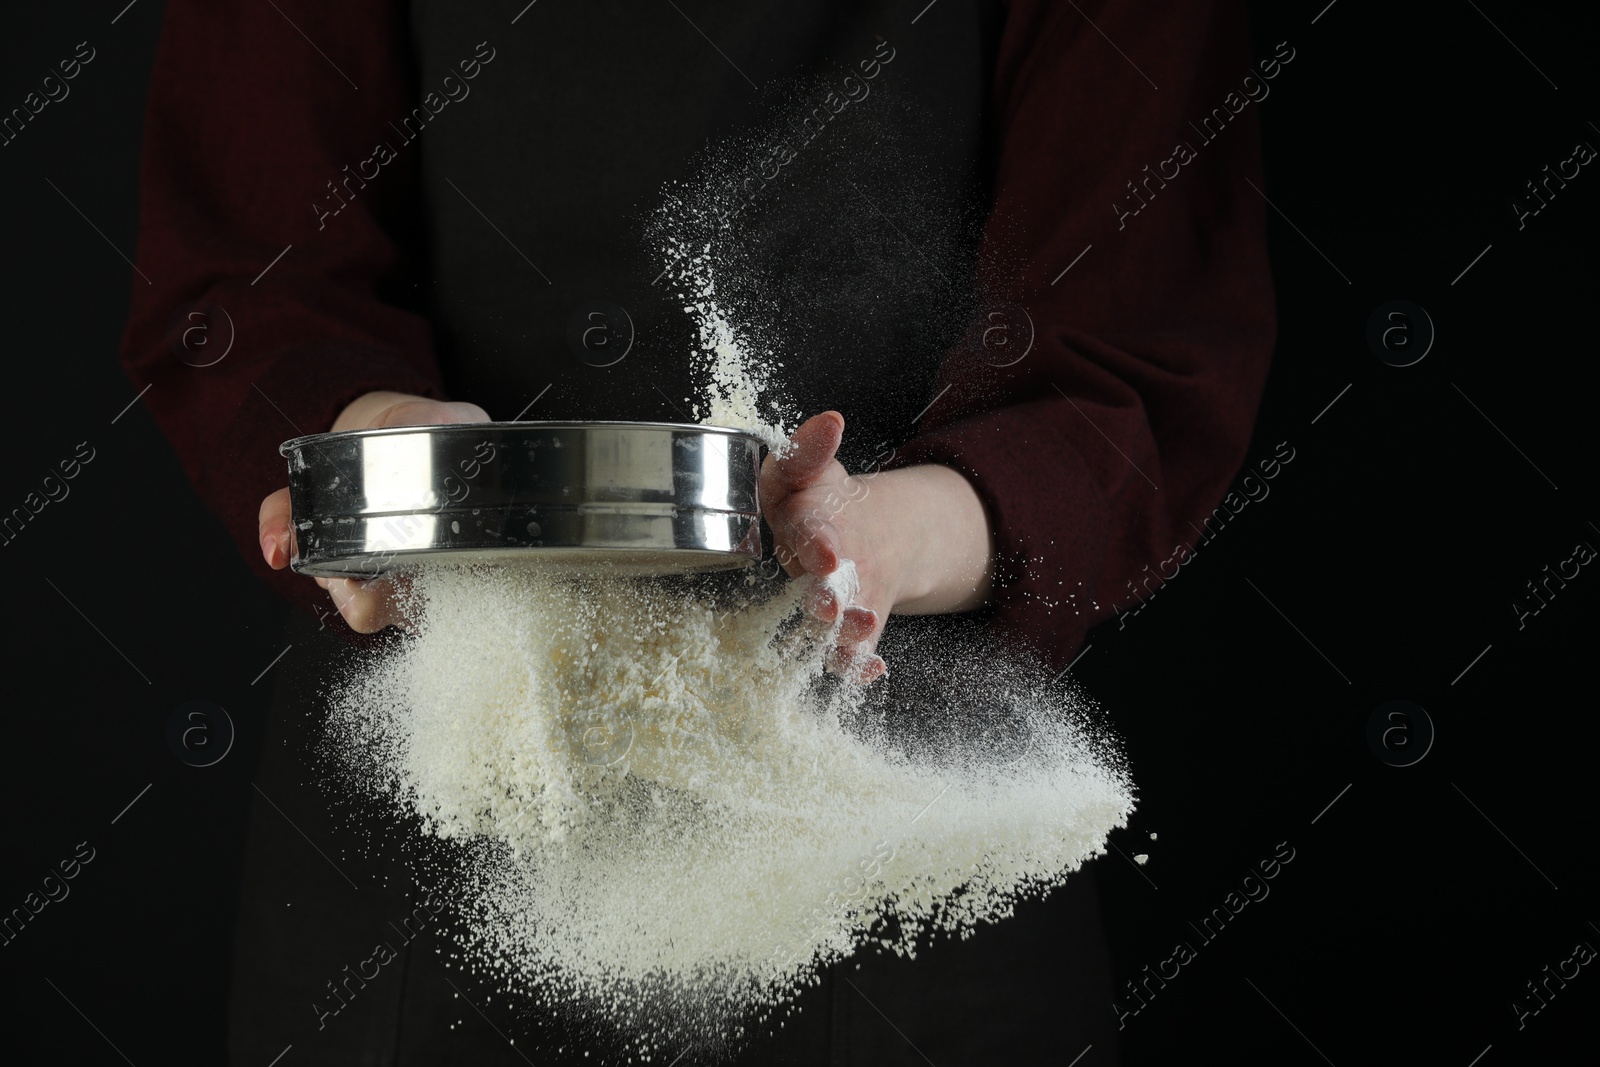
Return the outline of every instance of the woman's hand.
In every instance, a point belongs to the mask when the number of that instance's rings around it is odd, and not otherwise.
[[[774,534],[778,559],[790,576],[832,574],[844,558],[855,563],[860,589],[852,603],[842,604],[820,583],[807,594],[804,610],[823,622],[843,621],[834,652],[834,670],[866,683],[886,673],[886,664],[874,650],[889,613],[926,614],[973,610],[989,599],[992,580],[993,540],[986,509],[971,483],[954,469],[939,465],[922,465],[851,477],[835,457],[845,427],[842,415],[830,410],[808,420],[793,434],[791,451],[783,458],[768,455],[760,475],[759,489],[763,513]]]
[[[489,422],[488,414],[476,404],[440,401],[403,393],[380,391],[362,395],[343,410],[330,429],[334,431],[402,426]],[[390,579],[383,577],[367,580],[318,578],[313,579],[327,591],[344,620],[357,632],[372,633],[391,625],[403,625],[406,621],[397,608]],[[263,557],[275,571],[287,567],[295,551],[289,491],[286,486],[263,499],[259,514],[259,534]]]

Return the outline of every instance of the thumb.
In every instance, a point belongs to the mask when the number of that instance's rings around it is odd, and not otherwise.
[[[774,486],[780,496],[809,487],[821,478],[833,461],[842,438],[845,423],[842,415],[836,411],[830,410],[810,418],[797,429],[791,439],[791,447],[784,455],[773,458],[772,465]]]
[[[394,404],[382,411],[373,422],[370,428],[470,423],[490,421],[487,412],[478,405],[467,402],[451,402],[419,398]]]

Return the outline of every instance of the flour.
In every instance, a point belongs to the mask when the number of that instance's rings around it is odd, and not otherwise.
[[[977,924],[1007,916],[1018,898],[1045,891],[1094,854],[1132,809],[1130,784],[1117,761],[1085,725],[1086,702],[1041,684],[1040,674],[954,643],[920,652],[925,673],[954,676],[1012,709],[1007,751],[979,742],[918,759],[891,738],[892,709],[872,705],[873,690],[828,677],[822,664],[836,630],[800,614],[806,581],[725,587],[510,566],[434,565],[416,574],[419,628],[348,678],[333,701],[329,726],[356,785],[418,819],[425,833],[448,843],[447,888],[467,922],[458,947],[463,959],[502,985],[604,1020],[633,1040],[633,1054],[734,1041],[790,1000],[825,965],[869,943],[907,955],[929,933],[968,935]],[[916,674],[918,653],[907,649],[895,665]],[[834,588],[850,594],[854,568],[842,568]],[[923,734],[951,733],[951,721],[930,721]]]
[[[749,321],[740,321],[727,306],[718,276],[736,268],[721,258],[719,247],[728,223],[721,213],[698,206],[695,198],[668,194],[655,220],[656,242],[667,263],[664,272],[696,329],[697,346],[691,353],[691,364],[700,376],[703,400],[686,397],[695,418],[705,424],[746,430],[757,434],[771,451],[781,454],[788,448],[789,429],[784,424],[794,418],[776,389],[776,375],[783,367],[759,329]]]

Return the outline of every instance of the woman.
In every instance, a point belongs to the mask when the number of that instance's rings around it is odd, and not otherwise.
[[[761,10],[736,2],[512,5],[494,12],[367,0],[338,6],[170,0],[148,108],[138,284],[123,359],[202,493],[265,579],[333,625],[370,633],[398,621],[383,585],[304,580],[286,570],[292,547],[278,441],[318,430],[524,417],[682,420],[688,328],[642,232],[668,186],[713,198],[752,273],[734,287],[778,310],[784,393],[805,420],[789,457],[764,467],[761,494],[777,551],[792,576],[855,559],[864,583],[845,620],[843,666],[871,679],[893,669],[874,650],[892,614],[961,614],[1066,666],[1090,626],[1134,600],[1133,578],[1192,539],[1243,459],[1274,338],[1254,114],[1238,87],[1252,69],[1242,5],[1219,0],[1150,15],[1133,2],[798,3]],[[260,780],[235,965],[231,1049],[238,1062],[266,1062],[286,1043],[301,1062],[512,1062],[531,1043],[535,1062],[580,1062],[587,1038],[561,1017],[502,1015],[418,937],[406,940],[399,968],[353,987],[342,974],[417,896],[359,875],[343,886],[296,834],[336,850],[321,796],[300,784],[296,696],[286,693]],[[906,960],[867,957],[832,968],[783,1029],[746,1047],[739,1062],[1027,1062],[1096,1048],[1097,1063],[1116,1055],[1109,972],[1089,879],[1082,877],[997,928]],[[640,333],[625,359],[600,367],[566,344],[572,316],[597,298],[625,308]],[[878,469],[867,493],[826,523],[804,522],[817,501]],[[217,333],[226,320],[234,345],[214,364],[181,349],[196,322]]]

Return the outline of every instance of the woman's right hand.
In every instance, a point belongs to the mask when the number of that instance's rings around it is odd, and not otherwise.
[[[333,431],[404,426],[487,422],[490,418],[482,408],[472,403],[442,401],[396,392],[380,391],[365,394],[348,405],[334,422]],[[390,625],[403,625],[406,621],[394,601],[392,580],[384,576],[368,580],[318,578],[312,579],[327,590],[337,610],[351,628],[359,633],[374,633]],[[296,550],[289,491],[286,486],[264,498],[259,511],[259,537],[264,559],[276,571],[287,567]]]

